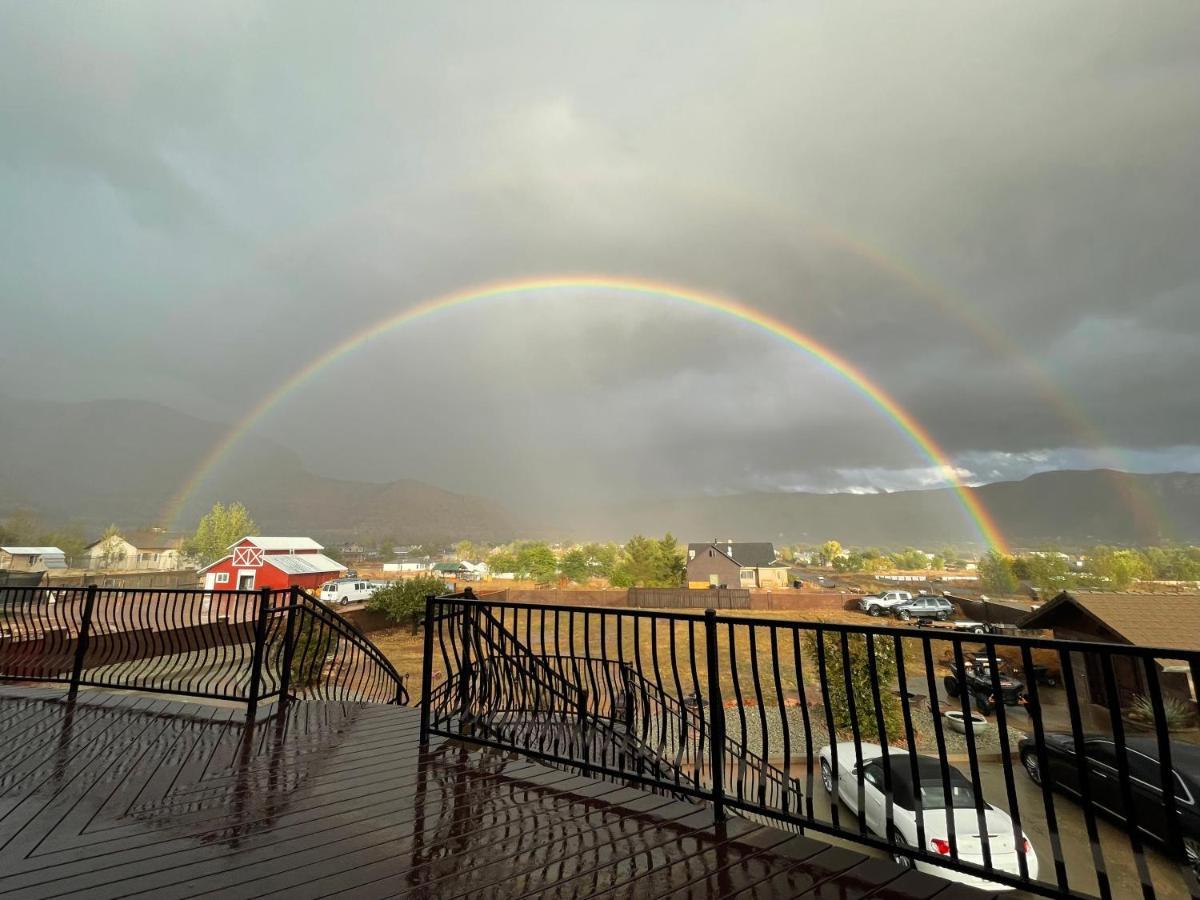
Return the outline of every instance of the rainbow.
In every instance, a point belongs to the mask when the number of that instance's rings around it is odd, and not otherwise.
[[[888,393],[841,355],[790,325],[738,301],[676,285],[639,278],[629,278],[589,275],[530,278],[485,284],[432,298],[402,311],[348,337],[290,375],[243,416],[203,458],[164,509],[163,519],[167,526],[175,522],[190,497],[225,456],[259,420],[288,395],[324,369],[374,337],[433,314],[477,302],[524,294],[570,289],[606,289],[644,297],[672,300],[725,315],[759,328],[800,349],[842,377],[893,422],[908,440],[939,469],[986,545],[1004,554],[1009,550],[996,523],[971,489],[964,485],[948,457],[931,434]]]

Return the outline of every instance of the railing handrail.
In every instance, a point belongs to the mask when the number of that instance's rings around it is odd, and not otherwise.
[[[959,638],[965,642],[1040,649],[1135,656],[1142,658],[1195,659],[1200,661],[1200,650],[1149,646],[1100,641],[1091,641],[990,633],[962,633],[944,631],[930,633],[933,639],[951,641]],[[918,637],[923,630],[915,626],[894,626],[867,624],[851,624],[828,621],[784,618],[773,616],[754,617],[726,615],[715,609],[717,622],[724,625],[804,627],[837,633],[860,635]],[[462,598],[452,594],[455,602],[475,606],[613,615],[633,618],[656,619],[660,621],[689,621],[703,625],[705,614],[682,613],[622,607],[592,606],[581,604],[557,604]]]

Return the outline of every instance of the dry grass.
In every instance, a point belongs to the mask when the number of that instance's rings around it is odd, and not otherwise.
[[[658,681],[668,693],[686,696],[693,693],[708,694],[703,622],[698,619],[678,621],[636,619],[620,610],[595,608],[570,614],[549,609],[516,610],[504,609],[504,624],[535,652],[550,655],[600,658],[626,662],[652,682]],[[720,691],[729,704],[739,697],[744,705],[790,705],[799,702],[798,670],[804,680],[806,700],[811,704],[821,699],[818,663],[800,644],[799,667],[791,628],[770,628],[771,621],[847,624],[883,624],[854,611],[822,611],[818,617],[790,617],[784,612],[737,611],[738,618],[763,620],[762,626],[732,628],[732,659],[730,627],[719,625]],[[410,673],[410,690],[419,691],[423,638],[404,627],[372,632],[370,636],[401,673]],[[906,636],[903,641],[904,663],[910,693],[930,694],[930,679],[920,638]],[[936,684],[948,671],[945,664],[953,659],[952,643],[934,639],[929,643],[933,664],[932,678]],[[439,647],[435,646],[434,683],[440,681],[445,667]],[[999,655],[1017,664],[1020,656],[1001,651]],[[837,636],[829,632],[827,637],[836,648]],[[777,654],[771,647],[774,632]],[[1036,662],[1047,662],[1035,654]]]

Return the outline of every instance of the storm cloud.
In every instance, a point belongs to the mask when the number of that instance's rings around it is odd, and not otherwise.
[[[970,482],[986,482],[1053,468],[1110,465],[1148,472],[1200,467],[1200,10],[1189,3],[1144,7],[1088,1],[1035,7],[1007,4],[752,5],[640,4],[6,4],[0,14],[0,329],[0,391],[59,400],[131,396],[232,423],[292,372],[344,338],[423,300],[475,284],[563,272],[652,278],[730,296],[790,323],[853,362],[926,425]],[[747,490],[879,490],[936,485],[937,471],[868,400],[826,367],[759,329],[716,314],[598,289],[566,289],[550,294],[477,303],[375,337],[279,404],[255,429],[293,447],[318,473],[376,480],[413,477],[530,506]],[[354,428],[313,428],[312,409]]]

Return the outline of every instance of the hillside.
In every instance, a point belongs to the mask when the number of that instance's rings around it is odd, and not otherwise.
[[[979,541],[952,490],[944,489],[874,494],[757,493],[660,501],[607,510],[589,529],[587,523],[560,523],[561,533],[619,538],[637,532],[658,534],[668,530],[687,539],[730,538],[814,543],[833,537],[848,545],[889,547],[967,544]],[[1145,544],[1165,541],[1200,542],[1200,474],[1133,475],[1105,470],[1047,472],[1020,481],[989,484],[973,490],[995,519],[1011,545],[1032,548],[1051,543],[1064,547],[1085,547],[1100,543]]]
[[[28,507],[50,522],[75,521],[95,535],[111,522],[136,527],[157,522],[170,497],[227,428],[155,404],[131,401],[100,401],[71,404],[28,403],[0,397],[0,516],[18,507]],[[180,524],[189,527],[214,500],[240,500],[247,504],[263,531],[291,533],[299,531],[330,540],[352,535],[394,536],[400,542],[438,538],[507,539],[516,528],[499,506],[485,499],[457,494],[410,479],[381,484],[331,479],[307,471],[294,451],[264,440],[246,439],[231,460],[190,501]]]
[[[951,490],[936,490],[873,494],[759,493],[654,501],[616,508],[579,510],[568,520],[547,514],[521,524],[493,501],[455,493],[414,480],[373,483],[323,477],[308,471],[294,450],[249,437],[190,501],[180,524],[189,527],[214,500],[243,500],[265,532],[304,532],[330,541],[349,536],[393,536],[401,542],[441,538],[504,541],[518,536],[621,540],[635,533],[660,534],[668,530],[688,540],[716,537],[813,543],[833,537],[848,545],[892,547],[968,544],[978,539]],[[226,428],[149,402],[104,401],[70,404],[31,403],[0,398],[0,514],[26,506],[52,522],[76,521],[96,535],[110,522],[135,527],[157,522],[167,501]],[[1097,470],[1051,472],[975,490],[1013,546],[1035,547],[1051,543],[1067,548],[1106,543],[1200,542],[1200,474],[1135,475]]]

